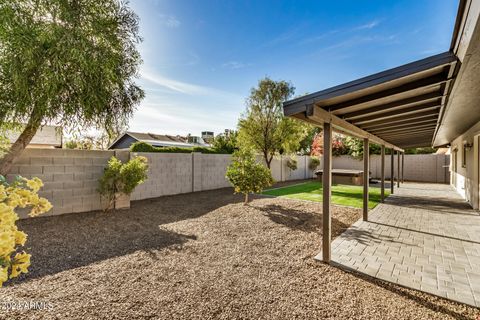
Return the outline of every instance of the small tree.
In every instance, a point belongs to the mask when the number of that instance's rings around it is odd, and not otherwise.
[[[255,157],[250,150],[242,149],[234,152],[232,162],[229,166],[226,173],[226,177],[230,182],[233,185],[235,193],[243,193],[245,196],[244,204],[247,204],[249,200],[249,193],[257,193],[262,192],[264,188],[271,186],[273,183],[273,179],[270,170],[262,164],[256,162]]]
[[[7,174],[15,158],[20,155],[42,125],[48,123],[55,123],[72,130],[80,131],[87,127],[105,128],[109,132],[114,132],[116,128],[124,126],[145,94],[135,83],[133,79],[137,76],[141,58],[136,46],[141,40],[138,33],[139,20],[137,15],[130,9],[127,2],[116,0],[55,1],[41,0],[10,0],[0,2],[0,127],[14,123],[23,131],[0,162],[0,173]]]
[[[108,211],[113,205],[119,194],[130,195],[136,187],[147,179],[147,171],[148,169],[147,158],[142,156],[138,156],[123,164],[120,160],[113,156],[109,161],[103,175],[99,181],[99,186],[98,190],[102,197],[107,201],[107,205],[104,211]]]
[[[295,88],[289,83],[285,81],[274,81],[268,78],[259,81],[257,88],[252,88],[249,98],[247,100],[247,108],[246,112],[239,121],[238,128],[239,126],[238,142],[240,147],[252,149],[262,154],[268,168],[270,168],[271,162],[275,154],[283,152],[295,152],[300,147],[300,142],[307,135],[308,126],[299,121],[283,116],[282,103],[293,95]]]

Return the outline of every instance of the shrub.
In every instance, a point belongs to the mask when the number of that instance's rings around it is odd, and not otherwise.
[[[296,159],[291,158],[287,160],[286,165],[289,169],[293,171],[297,170],[298,166],[297,161]]]
[[[248,198],[249,193],[258,193],[263,191],[263,189],[273,184],[273,179],[270,170],[265,166],[256,162],[254,155],[250,150],[238,150],[233,153],[233,158],[231,163],[227,169],[226,177],[234,187],[235,193],[243,193],[245,196],[244,204],[248,203],[249,199]]]
[[[213,143],[213,148],[217,151],[221,153],[228,154],[232,154],[235,150],[239,149],[236,146],[237,142],[237,138],[238,132],[232,130],[225,134],[217,135],[214,140]]]
[[[38,178],[28,179],[19,177],[11,184],[7,183],[4,177],[0,175],[0,286],[9,279],[17,277],[22,273],[27,273],[30,265],[30,254],[20,249],[26,244],[27,234],[17,229],[16,222],[19,218],[14,209],[30,207],[29,216],[33,217],[50,210],[52,206],[48,200],[37,195],[38,191],[43,185],[42,181]]]
[[[226,152],[212,148],[204,147],[197,146],[192,148],[170,147],[156,147],[149,144],[145,142],[135,142],[130,146],[130,151],[135,152],[163,153],[186,153],[199,152],[207,154],[225,154]]]
[[[146,180],[148,167],[147,160],[145,157],[139,156],[132,159],[125,163],[123,163],[114,156],[110,159],[102,177],[100,178],[98,191],[107,203],[105,211],[109,210],[113,205],[119,193],[120,194],[130,195],[137,186]]]
[[[312,157],[310,158],[309,169],[314,170],[320,165],[320,159],[316,157]]]

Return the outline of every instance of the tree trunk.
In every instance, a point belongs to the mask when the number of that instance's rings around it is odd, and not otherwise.
[[[266,163],[268,169],[271,169],[271,163],[273,159],[273,156],[270,157],[270,159],[266,153],[264,153],[264,159]]]
[[[30,142],[34,136],[41,125],[41,117],[35,115],[35,109],[23,131],[15,142],[13,143],[8,152],[4,157],[0,159],[0,174],[5,176],[10,170],[12,166],[13,162],[23,151]]]
[[[244,205],[248,205],[247,204],[249,201],[249,195],[247,192],[245,195]]]

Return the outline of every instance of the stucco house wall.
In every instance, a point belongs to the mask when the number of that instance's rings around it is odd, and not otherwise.
[[[451,151],[451,162],[450,169],[451,179],[451,184],[457,191],[464,198],[471,204],[474,209],[479,209],[479,164],[479,153],[480,149],[479,145],[480,129],[480,122],[478,122],[467,131],[451,142],[450,153]],[[464,152],[464,148],[465,144],[467,147]]]

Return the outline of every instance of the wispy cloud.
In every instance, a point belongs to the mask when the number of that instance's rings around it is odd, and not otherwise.
[[[160,14],[158,15],[163,25],[169,28],[176,28],[180,26],[181,24],[181,22],[174,16],[172,15]]]
[[[167,96],[147,95],[146,99],[135,113],[130,125],[131,130],[151,132],[162,134],[183,135],[190,133],[199,135],[201,131],[211,130],[216,133],[223,132],[227,127],[232,129],[236,127],[238,115],[243,108],[241,101],[220,101],[215,103],[206,98],[194,99],[194,100],[182,98],[170,98]]]
[[[378,20],[374,20],[365,24],[354,27],[352,30],[359,30],[372,29],[379,25],[380,23],[380,21]]]
[[[333,35],[341,32],[341,30],[332,30],[328,31],[319,35],[302,39],[297,43],[301,45],[312,43],[326,38]]]
[[[157,86],[156,88],[152,88],[153,90],[166,91],[162,89],[165,89],[173,93],[178,93],[186,95],[197,96],[226,97],[236,99],[240,96],[237,94],[206,86],[180,81],[166,77],[150,71],[142,69],[141,74],[141,78]]]
[[[354,36],[328,46],[323,47],[313,53],[312,56],[314,56],[328,52],[334,51],[337,52],[341,51],[342,49],[346,49],[361,45],[365,43],[370,43],[372,42],[388,44],[395,42],[397,39],[397,35],[389,35],[387,36]]]
[[[230,61],[223,64],[222,65],[223,68],[235,69],[239,69],[244,68],[250,66],[250,64],[248,64],[236,61]]]
[[[302,26],[297,26],[282,33],[277,35],[277,36],[266,42],[261,46],[263,47],[270,47],[278,45],[287,42],[296,38]]]
[[[303,45],[308,44],[319,41],[334,35],[341,34],[349,34],[358,31],[364,30],[368,30],[372,29],[376,27],[380,24],[380,20],[376,19],[364,24],[359,25],[348,28],[330,30],[318,35],[302,39],[298,42],[298,44]]]

